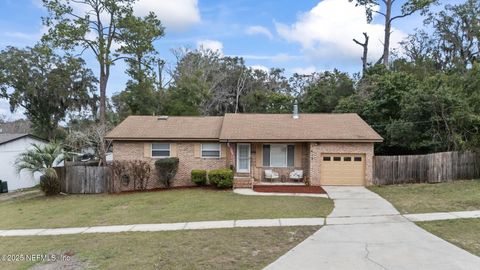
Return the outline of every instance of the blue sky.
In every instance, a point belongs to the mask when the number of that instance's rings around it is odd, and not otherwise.
[[[249,66],[260,69],[275,67],[285,68],[287,74],[329,70],[335,68],[352,73],[360,71],[361,65],[360,59],[361,48],[352,42],[352,38],[362,38],[362,32],[367,31],[371,37],[369,49],[372,62],[379,58],[381,51],[382,27],[380,18],[376,17],[372,24],[366,24],[364,10],[345,0],[230,0],[226,1],[214,0],[142,0],[134,7],[138,16],[153,10],[166,26],[166,35],[155,44],[168,65],[172,69],[176,61],[170,50],[175,48],[186,47],[194,49],[200,46],[219,50],[223,55],[243,56]],[[45,29],[42,25],[41,18],[45,13],[40,0],[0,0],[0,50],[9,45],[21,47],[34,45],[38,41]],[[398,47],[398,43],[408,34],[413,32],[415,28],[421,28],[423,19],[418,14],[395,22],[392,36],[392,47]],[[128,77],[124,74],[125,64],[119,63],[113,68],[108,89],[108,95],[122,90]],[[0,114],[10,115],[6,101],[0,101]],[[97,67],[90,54],[83,55],[95,73]],[[443,0],[441,4],[463,2],[458,0]],[[18,112],[12,117],[19,117],[22,112]],[[400,12],[398,5],[394,13]],[[399,5],[405,1],[398,0]]]

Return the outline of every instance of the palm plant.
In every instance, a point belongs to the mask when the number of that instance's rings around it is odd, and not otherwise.
[[[60,187],[58,180],[58,175],[53,167],[66,158],[66,154],[60,144],[55,141],[43,146],[42,145],[32,144],[33,147],[25,152],[20,154],[15,162],[17,171],[19,173],[25,169],[33,174],[37,172],[43,174],[40,185],[43,191],[47,192],[47,195],[58,194]]]

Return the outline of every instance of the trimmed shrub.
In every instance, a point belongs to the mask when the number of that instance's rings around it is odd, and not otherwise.
[[[171,186],[171,182],[175,176],[178,170],[179,159],[175,157],[170,157],[172,158],[166,158],[158,159],[155,163],[155,167],[157,168],[159,176],[159,180],[163,183],[164,186],[168,188]]]
[[[40,177],[40,189],[44,192],[46,196],[51,196],[58,195],[61,191],[60,181],[59,180],[57,176],[49,174],[45,174]]]
[[[210,182],[210,184],[214,185],[219,188],[231,188],[233,185],[233,181],[234,175],[232,170],[228,169],[220,169],[216,170],[213,170],[208,172],[208,178]]]
[[[207,182],[207,171],[205,170],[192,170],[191,173],[191,181],[196,184],[199,185],[205,185]]]

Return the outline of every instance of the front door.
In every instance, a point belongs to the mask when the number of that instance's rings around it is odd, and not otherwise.
[[[250,144],[237,144],[237,162],[236,171],[239,173],[250,173],[250,152],[251,152],[250,148]]]

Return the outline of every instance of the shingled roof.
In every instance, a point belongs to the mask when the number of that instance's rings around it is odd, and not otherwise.
[[[294,119],[291,114],[225,114],[224,123],[220,137],[221,140],[239,141],[382,141],[382,138],[365,122],[356,114],[300,114],[298,119]]]
[[[227,114],[223,117],[169,117],[164,121],[155,116],[130,116],[106,136],[107,139],[120,140],[137,140],[154,139],[177,140],[208,140],[257,142],[262,141],[296,141],[367,142],[379,142],[383,141],[382,137],[377,133],[364,121],[356,114],[350,113],[346,114],[300,114],[298,119],[294,119],[291,114]]]
[[[106,136],[106,139],[123,140],[138,140],[153,139],[176,140],[218,140],[223,120],[222,116],[214,117],[174,116],[169,117],[149,116],[129,116]]]
[[[30,137],[40,141],[42,141],[49,142],[47,141],[31,134],[25,133],[3,133],[5,134],[0,134],[0,145],[26,137]]]

